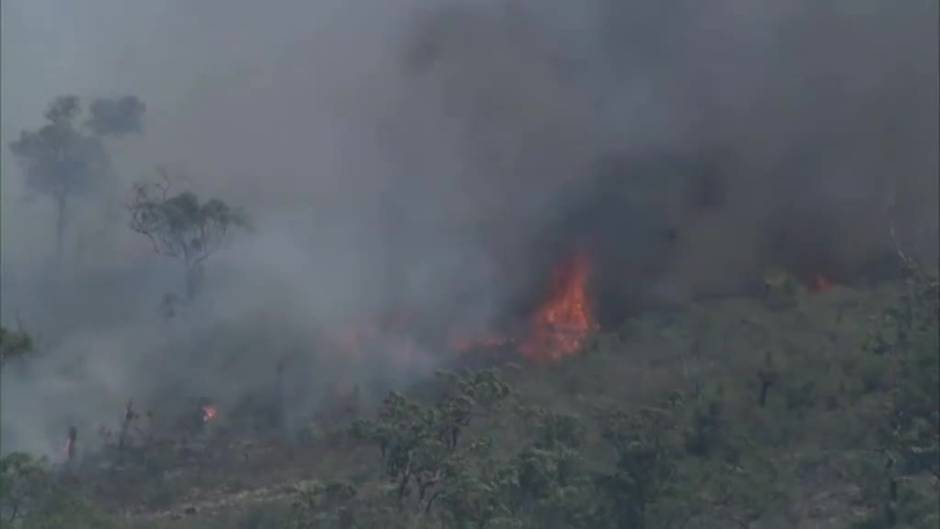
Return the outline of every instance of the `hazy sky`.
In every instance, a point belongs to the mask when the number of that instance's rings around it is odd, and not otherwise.
[[[244,79],[246,74],[281,60],[284,50],[336,17],[329,2],[280,1],[273,5],[241,0],[193,2],[174,0],[157,0],[131,3],[118,0],[93,0],[77,2],[66,0],[10,0],[2,3],[2,144],[0,155],[3,171],[3,239],[21,251],[3,256],[7,260],[34,255],[47,240],[46,229],[25,237],[22,226],[36,224],[45,213],[43,203],[23,203],[24,194],[17,169],[12,166],[7,143],[23,129],[41,125],[43,111],[53,97],[70,92],[88,98],[136,94],[148,104],[147,127],[159,135],[163,124],[188,111],[195,94],[225,86],[229,79]],[[145,154],[138,156],[131,175],[124,174],[125,181],[139,178],[143,168],[169,161],[150,149],[141,149]],[[163,128],[163,135],[174,135]],[[20,222],[9,222],[15,216]]]

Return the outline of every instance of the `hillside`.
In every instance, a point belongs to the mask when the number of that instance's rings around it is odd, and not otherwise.
[[[940,256],[937,1],[793,0],[788,2],[619,0],[383,0],[371,3],[338,1],[156,0],[151,2],[31,0],[2,3],[0,107],[0,529],[937,529],[940,525]]]
[[[864,288],[833,287],[816,293],[797,288],[782,304],[754,298],[714,299],[678,309],[648,312],[593,336],[580,353],[552,362],[529,362],[503,350],[468,350],[491,368],[449,374],[391,395],[375,409],[367,403],[311,424],[304,439],[290,441],[260,432],[256,435],[229,426],[232,417],[221,416],[191,435],[160,439],[143,436],[87,459],[78,468],[19,471],[5,458],[4,517],[17,519],[13,527],[128,527],[140,529],[327,527],[474,527],[478,528],[727,527],[760,528],[937,527],[938,356],[935,282],[915,273],[909,281]]]

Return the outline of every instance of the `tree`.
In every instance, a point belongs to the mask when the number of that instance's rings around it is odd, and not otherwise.
[[[46,460],[38,459],[24,453],[15,452],[0,458],[0,527],[31,529],[62,527],[81,529],[101,529],[113,526],[112,521],[72,489],[56,479]]]
[[[10,330],[0,325],[0,365],[11,359],[19,357],[29,353],[33,350],[33,342],[31,336],[22,331],[16,331]]]
[[[324,527],[334,527],[338,529],[352,529],[354,521],[352,503],[358,493],[356,487],[351,484],[340,481],[333,481],[325,483],[315,480],[299,484],[296,488],[287,525],[291,529],[310,529]]]
[[[402,511],[410,500],[419,512],[429,514],[436,499],[445,494],[451,481],[462,475],[466,455],[481,449],[480,441],[461,442],[461,433],[470,426],[472,419],[495,407],[510,395],[509,388],[490,370],[470,373],[441,373],[441,377],[448,385],[449,391],[433,404],[424,405],[395,392],[390,393],[383,402],[377,418],[373,420],[357,420],[352,427],[352,433],[355,438],[378,445],[383,459],[384,473],[395,486],[397,505]]]
[[[81,126],[75,123],[82,109],[79,97],[72,95],[57,97],[50,105],[44,116],[48,123],[35,131],[22,131],[18,139],[10,143],[9,147],[23,168],[28,188],[37,193],[49,196],[54,202],[56,210],[56,257],[60,262],[63,255],[64,234],[68,222],[69,202],[72,197],[100,190],[113,182],[114,174],[110,157],[103,141],[104,137],[117,137],[141,130],[140,122],[145,109],[144,104],[135,96],[127,96],[117,100],[97,99],[91,105],[91,117]]]
[[[418,509],[423,509],[428,498],[429,488],[440,481],[444,468],[444,462],[449,453],[445,437],[438,434],[444,430],[440,415],[434,407],[424,406],[393,391],[384,401],[377,420],[361,420],[354,423],[352,433],[356,438],[378,444],[382,454],[385,474],[395,486],[398,507],[403,510],[407,500],[417,492]]]
[[[583,449],[586,438],[586,429],[578,417],[553,411],[538,406],[523,410],[523,418],[531,424],[533,439],[509,463],[514,475],[506,494],[511,510],[516,516],[523,516],[529,521],[525,527],[586,529],[605,526],[596,516],[597,490]]]
[[[193,298],[202,274],[202,263],[226,243],[232,227],[248,228],[247,215],[239,208],[235,208],[218,199],[201,202],[197,195],[186,191],[170,196],[168,179],[165,171],[161,169],[162,182],[135,185],[132,201],[128,207],[131,214],[131,229],[147,237],[151,242],[156,253],[180,260],[184,267],[187,297]]]
[[[605,414],[602,418],[602,436],[616,451],[616,463],[612,473],[601,475],[598,479],[598,486],[604,496],[609,500],[615,525],[619,529],[648,527],[652,508],[663,502],[671,495],[677,456],[676,443],[671,439],[672,417],[659,410],[647,409],[632,413],[626,413],[618,410]]]
[[[889,383],[889,401],[885,407],[878,433],[884,493],[880,515],[869,522],[885,527],[893,527],[916,519],[936,521],[940,514],[936,508],[935,492],[940,483],[940,373],[940,334],[937,327],[940,322],[940,281],[899,250],[905,278],[898,305],[885,310],[873,331],[866,349],[872,354],[886,358]]]
[[[119,136],[132,133],[140,133],[142,129],[141,118],[145,110],[145,106],[136,96],[127,96],[116,99],[97,99],[89,107],[90,116],[85,125],[99,136]]]
[[[459,529],[521,529],[526,526],[523,518],[513,511],[510,497],[518,487],[518,470],[513,465],[491,458],[492,442],[480,441],[474,443],[473,449],[465,456],[453,458],[450,462],[448,470],[449,478],[437,496],[443,526]]]
[[[48,487],[48,474],[42,461],[38,461],[23,453],[13,453],[0,459],[0,513],[3,523],[13,525],[21,518],[29,514],[35,507],[36,499],[43,494]]]

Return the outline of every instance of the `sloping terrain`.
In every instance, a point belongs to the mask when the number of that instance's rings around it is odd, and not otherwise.
[[[935,456],[937,395],[936,371],[936,323],[902,337],[910,351],[899,349],[903,322],[896,307],[917,307],[904,284],[890,283],[864,289],[835,287],[815,293],[799,289],[782,307],[754,298],[710,300],[679,309],[646,313],[593,337],[582,353],[553,362],[528,362],[508,351],[470,351],[494,369],[445,376],[390,397],[374,411],[311,426],[305,439],[290,441],[259,435],[251,438],[226,428],[225,416],[200,433],[183,456],[179,447],[144,443],[102,456],[93,471],[88,464],[69,478],[70,488],[112,515],[115,526],[140,528],[411,527],[880,527],[888,508],[897,526],[935,527],[937,483]],[[890,432],[905,428],[890,421],[898,405],[898,386],[924,382],[927,391],[917,405],[927,402],[928,444],[891,445]],[[913,355],[920,368],[906,373],[901,355]],[[926,453],[920,464],[908,455]],[[447,430],[446,436],[421,434]]]

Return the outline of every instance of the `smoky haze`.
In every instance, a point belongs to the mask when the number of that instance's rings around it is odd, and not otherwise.
[[[555,264],[577,250],[590,254],[595,270],[593,289],[612,321],[640,307],[744,290],[771,266],[857,284],[881,273],[875,265],[893,251],[887,229],[892,219],[906,249],[935,266],[938,251],[937,2],[801,1],[787,3],[593,0],[584,2],[466,1],[279,2],[154,0],[149,2],[21,0],[3,3],[3,194],[3,324],[20,322],[40,340],[38,357],[3,371],[2,448],[57,454],[70,423],[90,434],[98,424],[115,425],[127,398],[167,411],[183,396],[212,398],[228,408],[273,397],[288,430],[299,426],[335,385],[359,384],[374,394],[422,375],[445,362],[441,349],[387,330],[356,352],[337,344],[348,330],[392,313],[436,338],[489,332],[525,315]],[[86,200],[69,229],[68,270],[51,273],[52,211],[43,198],[30,199],[7,145],[23,129],[35,129],[49,100],[67,92],[86,97],[136,95],[148,105],[141,137],[108,142],[123,182],[111,193]],[[164,293],[179,290],[182,272],[130,231],[121,205],[133,182],[153,176],[157,163],[187,177],[176,184],[247,208],[255,227],[208,261],[204,295],[168,322],[157,308]],[[287,368],[277,396],[266,397],[280,361]]]

